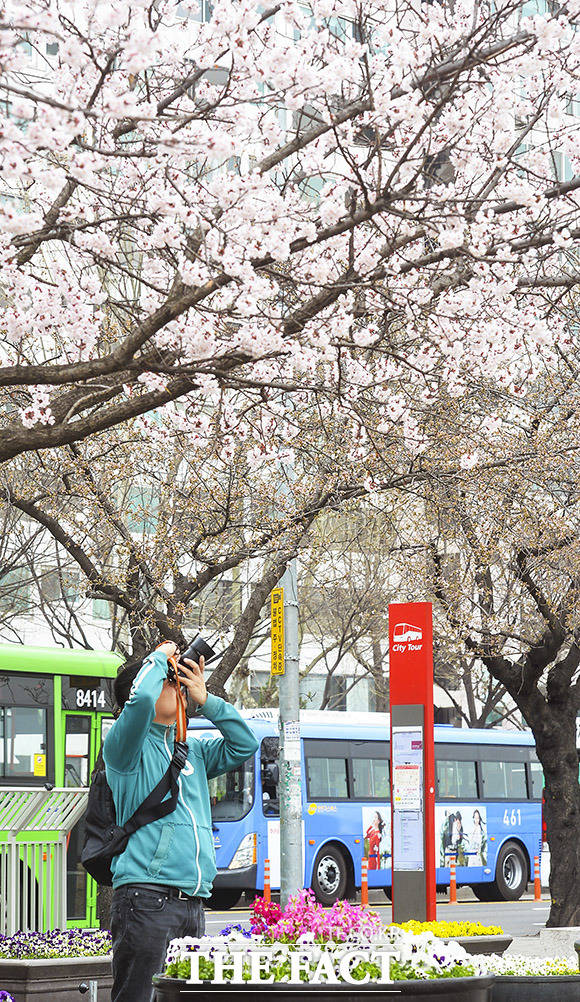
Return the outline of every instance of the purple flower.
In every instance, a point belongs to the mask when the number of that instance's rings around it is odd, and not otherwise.
[[[15,959],[47,959],[63,957],[100,956],[110,953],[112,948],[111,936],[109,932],[104,930],[84,930],[80,929],[64,930],[57,929],[46,933],[28,932],[18,932],[12,936],[0,936],[0,957]],[[0,1002],[4,1001],[0,994]]]

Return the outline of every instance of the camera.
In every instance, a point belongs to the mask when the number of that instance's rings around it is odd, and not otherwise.
[[[213,661],[219,656],[201,636],[197,636],[180,655],[178,665],[184,665],[184,658],[198,662],[200,657],[203,656],[206,665]],[[174,670],[170,664],[168,669],[168,673],[167,677],[170,682],[176,683]]]

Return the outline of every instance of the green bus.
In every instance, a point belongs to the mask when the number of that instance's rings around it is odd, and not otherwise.
[[[112,685],[122,658],[109,652],[9,645],[0,645],[0,789],[38,787],[48,784],[58,787],[87,787],[104,737],[112,723],[114,703]],[[84,830],[82,818],[70,833],[67,850],[67,923],[69,927],[93,927],[97,925],[96,902],[96,885],[79,863]]]

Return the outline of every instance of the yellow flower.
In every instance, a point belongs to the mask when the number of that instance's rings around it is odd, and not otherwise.
[[[503,929],[498,926],[484,926],[479,922],[436,921],[432,922],[419,922],[414,919],[403,923],[391,923],[396,927],[417,934],[428,931],[441,938],[452,938],[503,934]]]

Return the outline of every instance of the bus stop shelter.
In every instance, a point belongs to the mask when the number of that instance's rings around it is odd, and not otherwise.
[[[0,920],[0,935],[11,935],[19,931],[44,931],[67,928],[67,839],[74,826],[85,812],[88,795],[88,788],[53,788],[48,785],[44,787],[30,788],[16,787],[0,790],[0,889],[1,897]]]

